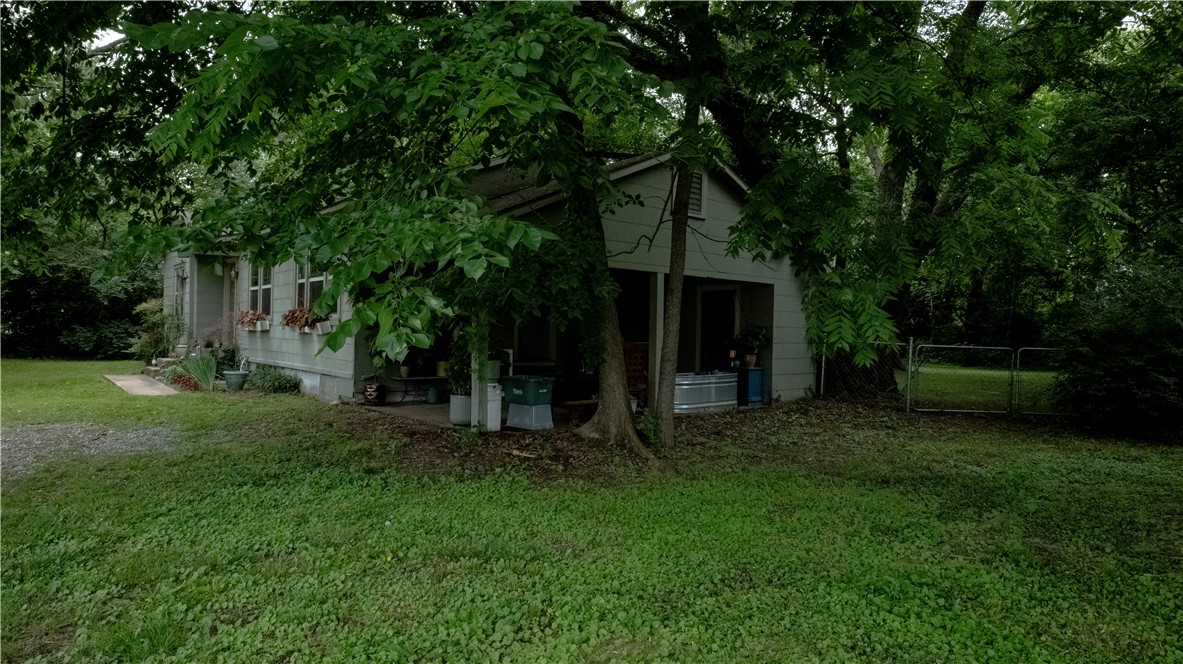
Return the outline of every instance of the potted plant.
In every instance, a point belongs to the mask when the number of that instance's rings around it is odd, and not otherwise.
[[[238,370],[223,370],[223,377],[226,383],[227,392],[237,392],[241,390],[245,384],[250,372],[245,369],[247,361],[247,356],[241,356]]]
[[[736,336],[733,340],[734,347],[743,357],[743,366],[755,367],[758,352],[769,345],[770,339],[768,332],[764,326],[748,326],[744,333]]]
[[[381,381],[380,377],[384,370],[386,365],[385,358],[376,354],[372,359],[374,371],[362,377],[363,382],[362,399],[364,405],[376,406],[385,404],[386,391],[386,387]]]
[[[239,312],[236,318],[236,325],[249,330],[262,331],[270,330],[270,319],[263,313],[253,309],[249,309]]]
[[[318,320],[315,325],[315,331],[319,334],[329,334],[336,328],[336,315],[334,315]]]
[[[468,362],[464,361],[462,357],[454,357],[447,365],[447,377],[451,391],[449,402],[449,417],[451,424],[459,426],[468,426],[471,422],[471,373]]]
[[[319,323],[327,321],[327,317],[314,315],[309,309],[302,307],[293,307],[284,313],[281,319],[281,324],[285,327],[297,330],[303,333],[311,333]]]

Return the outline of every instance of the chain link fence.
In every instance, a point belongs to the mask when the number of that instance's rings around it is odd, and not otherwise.
[[[1056,374],[1062,364],[1063,350],[1054,348],[1027,347],[1019,349],[1016,353],[1014,376],[1014,412],[1025,414],[1057,414],[1053,393]]]
[[[1017,349],[1002,347],[926,344],[885,344],[880,351],[880,361],[873,367],[857,367],[847,358],[821,358],[819,362],[818,394],[824,396],[838,396],[894,402],[909,410],[928,412],[950,412],[1010,414],[1057,414],[1053,397],[1054,380],[1062,353],[1059,349],[1028,347]]]
[[[910,357],[907,396],[910,409],[920,411],[939,411],[993,413],[1005,413],[1010,411],[1012,392],[1012,373],[1014,352],[1010,348],[996,347],[974,347],[920,344],[914,346]]]
[[[829,358],[822,355],[817,358],[818,375],[817,394],[821,396],[840,396],[858,399],[870,399],[895,402],[903,406],[905,402],[907,376],[908,344],[879,344],[876,351],[880,360],[874,367],[857,367],[850,357],[841,355]]]

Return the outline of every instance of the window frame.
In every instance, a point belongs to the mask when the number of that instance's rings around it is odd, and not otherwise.
[[[319,298],[319,294],[314,297],[312,293],[314,283],[321,283],[320,293],[322,294],[329,287],[331,279],[326,271],[314,272],[309,262],[296,261],[295,298],[296,307],[303,308],[311,312],[313,303]],[[337,315],[339,311],[339,304],[335,301],[333,306],[328,315]]]
[[[267,317],[271,316],[274,303],[274,278],[273,267],[258,266],[248,263],[248,270],[250,275],[248,279],[248,293],[247,298],[249,310],[258,311]],[[265,298],[266,306],[263,304]]]

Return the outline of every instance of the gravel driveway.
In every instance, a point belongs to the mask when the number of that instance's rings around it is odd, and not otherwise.
[[[123,431],[113,430],[80,423],[49,424],[6,427],[0,432],[0,466],[4,478],[8,479],[25,474],[38,467],[49,464],[63,454],[103,455],[145,451],[167,447],[173,442],[175,434],[170,429],[156,428]]]

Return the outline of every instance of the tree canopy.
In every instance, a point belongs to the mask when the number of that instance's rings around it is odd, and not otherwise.
[[[877,345],[906,332],[980,328],[981,335],[999,335],[1024,310],[1041,322],[1055,303],[1085,289],[1104,268],[1137,253],[1179,255],[1180,197],[1169,176],[1180,166],[1180,6],[1172,3],[1078,2],[971,2],[961,3],[713,3],[703,12],[674,3],[501,4],[429,3],[256,3],[244,12],[237,4],[4,4],[4,231],[7,247],[33,266],[42,239],[83,223],[123,230],[138,249],[211,248],[229,238],[253,260],[272,263],[299,256],[327,268],[335,279],[324,302],[346,291],[355,303],[355,318],[330,343],[377,324],[377,348],[394,357],[425,343],[477,283],[529,310],[540,294],[490,286],[521,252],[586,257],[579,242],[596,243],[589,210],[617,202],[601,166],[607,156],[674,146],[672,110],[691,98],[700,104],[714,150],[753,185],[743,222],[734,229],[733,248],[789,257],[807,285],[809,339],[816,349],[871,363]],[[569,193],[572,224],[549,233],[491,212],[464,182],[473,168],[503,157]],[[570,298],[571,316],[592,318],[612,288],[602,261],[575,263],[592,275],[590,296]],[[972,302],[1009,302],[1005,324],[973,311]],[[89,46],[101,29],[116,29],[126,37],[104,48]],[[587,292],[566,276],[546,287]]]

